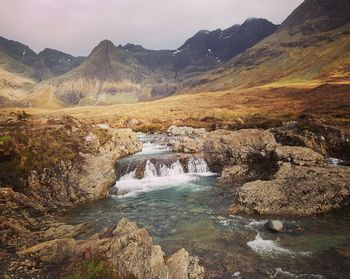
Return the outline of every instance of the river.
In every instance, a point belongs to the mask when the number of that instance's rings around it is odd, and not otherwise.
[[[350,214],[340,214],[318,217],[296,218],[281,218],[287,230],[278,234],[270,232],[264,226],[269,217],[231,215],[227,215],[226,210],[234,198],[234,189],[229,185],[217,185],[217,174],[210,172],[204,160],[192,157],[185,168],[178,160],[180,154],[174,154],[168,147],[156,143],[157,136],[140,135],[140,140],[145,143],[142,151],[118,161],[116,172],[119,178],[112,190],[118,188],[119,195],[112,194],[104,199],[73,210],[65,216],[65,221],[72,224],[87,223],[87,230],[80,238],[89,236],[107,226],[114,224],[123,217],[136,221],[139,226],[146,228],[156,244],[160,244],[166,253],[171,254],[182,248],[199,257],[207,272],[207,278],[350,278],[349,252],[343,248],[350,248]],[[136,168],[141,162],[145,163],[143,178],[138,180],[135,176]]]

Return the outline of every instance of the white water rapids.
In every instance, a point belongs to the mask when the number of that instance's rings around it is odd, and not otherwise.
[[[132,171],[129,171],[118,180],[113,188],[118,188],[118,197],[133,197],[138,195],[139,193],[165,189],[172,187],[180,187],[184,185],[198,180],[200,176],[208,176],[215,175],[214,173],[210,172],[207,164],[204,159],[191,156],[188,161],[187,166],[187,172],[183,166],[178,160],[169,165],[152,163],[150,160],[146,160],[143,177],[141,180],[136,177],[136,169]],[[165,146],[149,143],[145,143],[142,151],[136,155],[147,155],[163,153],[169,151],[169,148]],[[195,184],[193,190],[195,190]]]

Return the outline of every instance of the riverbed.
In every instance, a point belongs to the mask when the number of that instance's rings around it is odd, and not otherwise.
[[[156,244],[160,244],[166,253],[171,254],[184,247],[191,254],[200,257],[207,273],[207,278],[350,278],[350,265],[347,261],[350,245],[350,214],[341,214],[319,217],[297,218],[281,218],[287,230],[278,234],[270,232],[264,226],[269,217],[234,215],[227,215],[226,210],[234,198],[235,192],[231,185],[218,185],[217,180],[218,175],[211,172],[202,159],[194,157],[189,160],[185,168],[177,159],[179,154],[174,154],[170,148],[157,142],[158,136],[140,135],[140,140],[145,143],[142,151],[118,161],[117,171],[118,180],[107,198],[76,209],[65,216],[65,221],[72,224],[87,223],[87,231],[79,237],[85,238],[107,226],[115,224],[124,216],[136,222],[140,226],[146,228]],[[135,177],[136,166],[141,162],[145,162],[142,180]]]

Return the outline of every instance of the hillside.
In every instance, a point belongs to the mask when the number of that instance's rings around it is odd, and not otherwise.
[[[118,102],[128,102],[137,101],[140,96],[149,93],[150,89],[148,85],[154,78],[152,72],[139,64],[131,55],[115,46],[111,41],[105,40],[97,46],[80,66],[65,74],[59,77],[42,82],[35,89],[34,93],[28,97],[28,101],[35,105],[53,106],[68,105],[97,105],[108,104]]]
[[[0,63],[3,68],[10,72],[23,75],[38,81],[41,81],[48,78],[52,76],[49,69],[47,67],[41,60],[39,56],[29,47],[21,43],[16,41],[10,40],[0,37]]]
[[[178,82],[192,76],[216,67],[248,48],[272,33],[276,28],[275,24],[263,19],[249,19],[241,25],[235,25],[225,30],[201,31],[187,41],[178,50],[148,50],[138,45],[127,44],[123,46],[115,47],[111,41],[102,41],[84,61],[80,66],[72,68],[83,60],[60,52],[47,49],[38,54],[48,66],[54,75],[65,74],[56,78],[42,82],[34,88],[33,93],[26,99],[25,104],[44,106],[99,105],[118,103],[126,103],[156,99],[172,95],[176,92]],[[69,72],[65,72],[71,68]]]
[[[56,50],[48,48],[46,48],[38,54],[40,58],[43,62],[49,68],[51,72],[54,76],[59,76],[64,74],[68,72],[74,68],[80,65],[84,61],[85,57],[75,57],[69,54]]]
[[[307,0],[288,17],[274,34],[237,56],[220,68],[188,80],[183,83],[182,92],[193,91],[197,92],[204,91],[214,91],[233,88],[246,88],[264,85],[276,86],[300,83],[316,82],[320,83],[327,82],[340,82],[349,80],[350,74],[350,34],[349,1],[339,0],[334,1],[328,0],[323,1]]]

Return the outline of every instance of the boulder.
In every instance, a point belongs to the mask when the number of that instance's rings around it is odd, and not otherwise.
[[[103,255],[106,260],[123,276],[127,276],[141,278],[177,278],[175,279],[203,278],[204,274],[204,269],[198,264],[198,258],[189,256],[188,252],[182,249],[170,257],[166,256],[159,245],[153,245],[152,239],[148,234],[146,230],[138,228],[136,223],[128,221],[127,219],[122,219],[113,230],[111,236],[105,237],[105,233],[102,233],[78,244],[76,251],[77,254],[83,256],[87,252],[92,255]]]
[[[232,166],[229,166],[224,168],[219,179],[221,183],[231,183],[238,180],[245,179],[246,179],[249,171],[249,167],[246,165],[236,165]]]
[[[204,140],[199,138],[198,139],[194,139],[187,137],[185,137],[174,143],[172,148],[174,152],[190,153],[191,154],[198,153],[202,152]]]
[[[269,230],[273,232],[281,232],[283,229],[283,223],[281,221],[277,220],[269,220],[265,225],[265,227]]]
[[[238,197],[234,204],[230,207],[229,212],[234,213],[242,212],[250,214],[254,214],[301,215],[319,214],[329,212],[347,204],[350,198],[350,167],[321,167],[317,166],[311,167],[293,165],[289,163],[284,163],[275,176],[275,179],[267,181],[255,181],[244,184],[238,191]]]
[[[199,128],[185,127],[187,126],[182,127],[178,127],[174,125],[173,125],[168,128],[167,133],[170,136],[201,136],[205,134],[206,134],[206,132],[204,128]]]
[[[309,148],[304,147],[292,146],[280,146],[276,148],[275,153],[278,161],[286,162],[290,162],[295,165],[306,166],[315,166],[319,165],[320,166],[324,165],[325,160],[323,156]]]
[[[259,157],[259,161],[263,161],[264,158],[268,158],[271,152],[276,148],[277,144],[272,134],[271,133],[261,129],[244,129],[237,131],[218,130],[212,132],[207,135],[203,147],[204,157],[210,167],[216,171],[220,171],[225,167],[235,165],[247,165],[254,161],[254,157]]]

